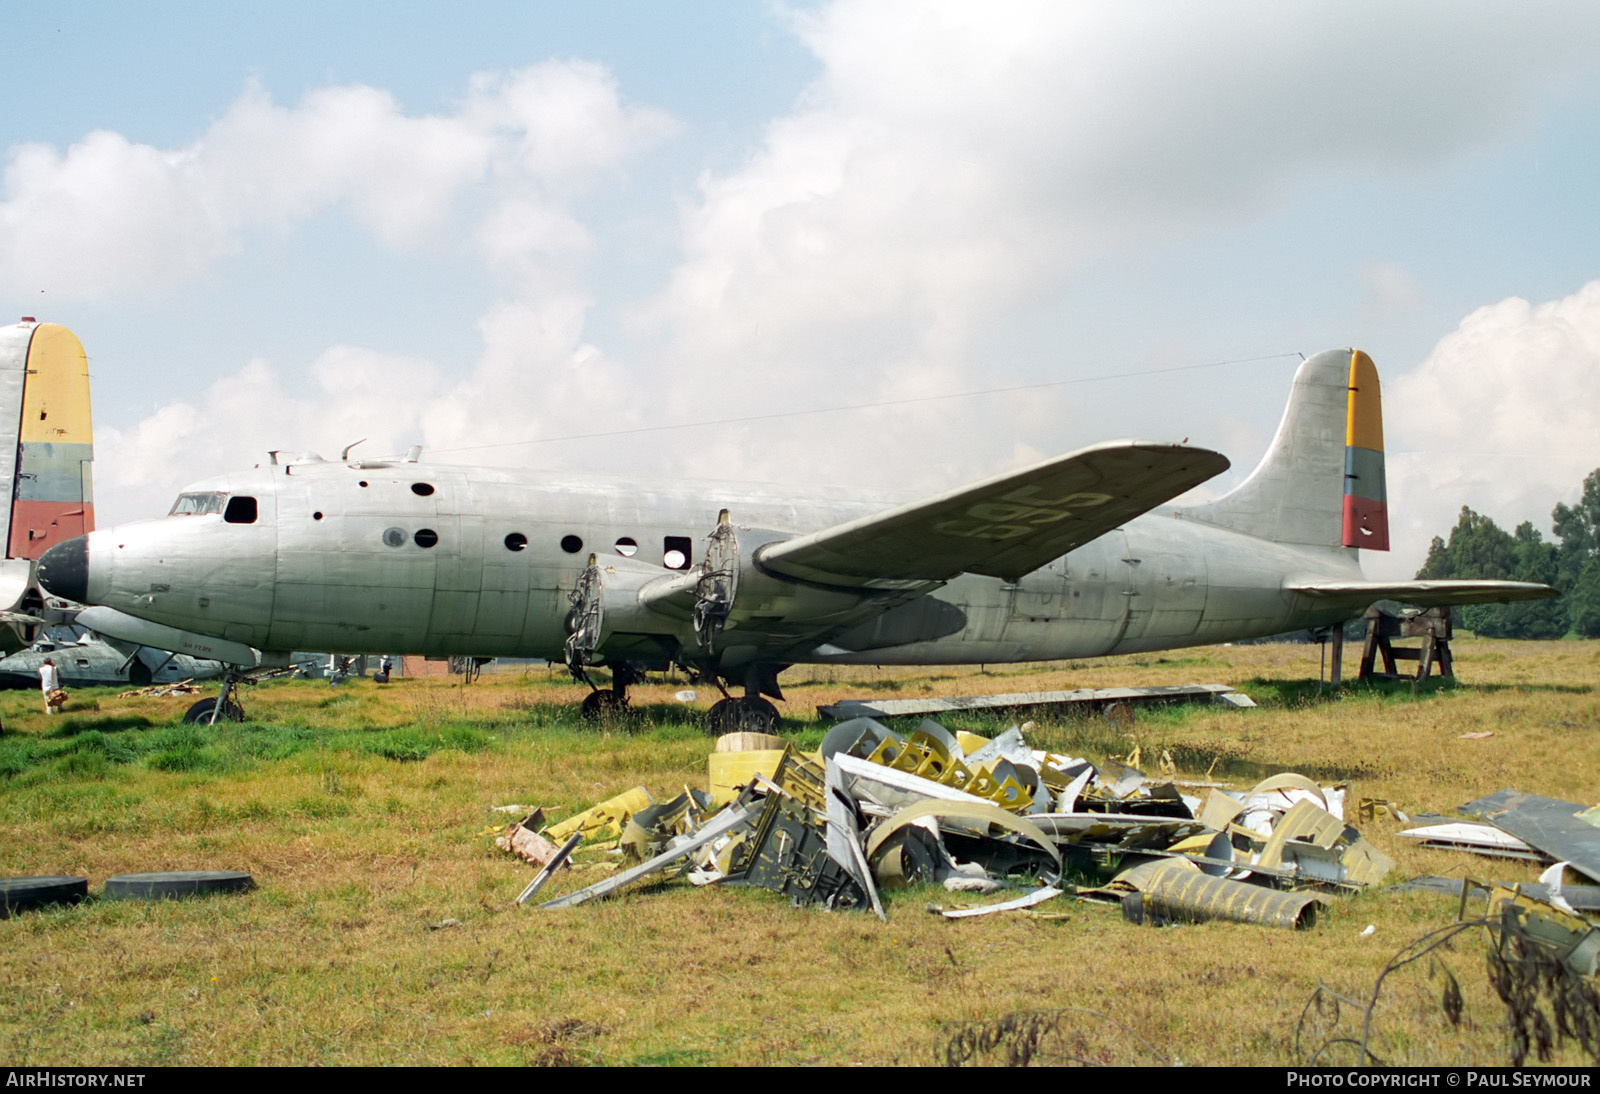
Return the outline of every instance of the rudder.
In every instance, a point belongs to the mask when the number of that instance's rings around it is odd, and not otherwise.
[[[1341,532],[1342,546],[1388,551],[1389,543],[1386,498],[1386,479],[1379,379],[1375,366],[1365,352],[1351,351],[1349,368],[1344,487]]]

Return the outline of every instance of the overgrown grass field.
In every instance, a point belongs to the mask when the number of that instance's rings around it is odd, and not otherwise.
[[[768,892],[656,884],[597,905],[551,913],[511,905],[533,870],[493,846],[503,803],[541,805],[553,820],[639,784],[661,799],[706,782],[710,741],[694,718],[712,695],[688,707],[673,700],[683,681],[634,688],[634,716],[599,729],[581,725],[574,708],[585,690],[545,668],[489,674],[466,688],[453,680],[267,683],[244,694],[249,723],[189,728],[177,723],[192,698],[117,698],[113,690],[74,692],[63,716],[45,718],[35,691],[0,693],[0,873],[87,875],[93,895],[109,875],[159,870],[246,869],[259,885],[251,894],[156,904],[99,900],[0,920],[0,1054],[9,1065],[937,1063],[959,1023],[1062,1008],[1058,1051],[1090,1063],[1295,1064],[1295,1025],[1318,983],[1360,997],[1399,947],[1456,916],[1453,899],[1380,891],[1336,900],[1312,930],[1292,933],[1223,923],[1160,929],[1127,925],[1114,908],[1058,901],[1033,914],[947,922],[924,908],[963,899],[929,887],[890,895],[889,919],[790,907]],[[1349,785],[1349,820],[1359,798],[1383,798],[1406,812],[1441,811],[1505,786],[1586,803],[1600,798],[1600,644],[1456,640],[1458,682],[1320,689],[1316,646],[1242,646],[999,670],[795,669],[786,674],[785,735],[813,747],[825,729],[814,708],[835,699],[1193,682],[1229,682],[1261,705],[1247,711],[1189,705],[1139,713],[1131,729],[1086,714],[1037,715],[1036,744],[1098,760],[1139,748],[1149,771],[1166,751],[1182,775],[1247,788],[1263,774],[1289,769]],[[1504,1013],[1485,983],[1482,941],[1469,935],[1440,957],[1462,984],[1466,1015],[1453,1025],[1438,1006],[1442,975],[1424,962],[1388,980],[1375,1015],[1373,1050],[1394,1064],[1504,1063]],[[1529,881],[1531,867],[1409,847],[1383,814],[1359,827],[1400,864],[1392,881],[1422,873]],[[606,876],[604,862],[563,873],[546,891],[553,896]],[[964,716],[946,724],[994,734],[1014,719]]]

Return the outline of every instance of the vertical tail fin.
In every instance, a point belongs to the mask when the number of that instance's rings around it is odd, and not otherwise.
[[[1388,538],[1380,394],[1376,369],[1369,357],[1357,349],[1321,352],[1305,361],[1297,370],[1284,416],[1267,454],[1243,484],[1214,502],[1182,509],[1183,516],[1275,541],[1320,546],[1387,550]]]
[[[93,446],[86,356],[79,340],[63,326],[27,320],[0,331],[0,487],[8,500],[0,522],[8,558],[37,559],[48,547],[94,529],[91,472]]]

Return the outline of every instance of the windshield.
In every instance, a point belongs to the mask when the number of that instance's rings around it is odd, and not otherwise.
[[[226,495],[220,492],[181,493],[169,512],[169,516],[214,514],[222,512],[224,499]]]

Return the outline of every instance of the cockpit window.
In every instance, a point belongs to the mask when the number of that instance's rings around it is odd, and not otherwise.
[[[223,512],[223,505],[226,495],[220,492],[199,492],[181,494],[169,512],[169,516],[190,515],[203,515]]]
[[[257,518],[257,499],[250,496],[233,496],[228,500],[224,515],[224,522],[238,524],[254,524]],[[320,518],[320,513],[316,515]]]

